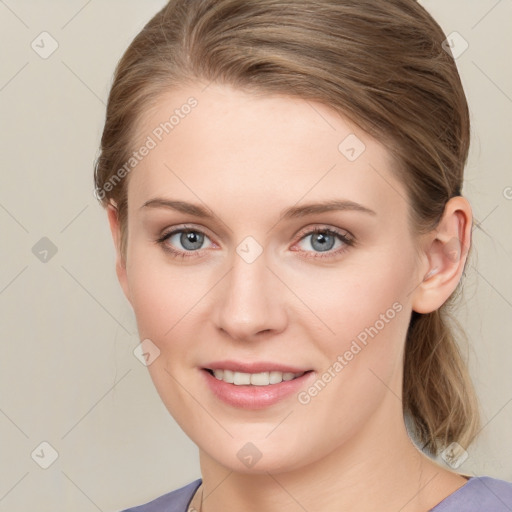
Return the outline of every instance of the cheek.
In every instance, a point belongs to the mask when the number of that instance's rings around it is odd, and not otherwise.
[[[149,374],[162,401],[181,425],[181,414],[185,414],[183,429],[190,420],[184,411],[195,409],[189,397],[180,384],[186,382],[186,372],[196,364],[197,354],[190,350],[190,340],[195,338],[198,328],[198,323],[195,315],[199,309],[194,307],[205,293],[198,285],[203,280],[190,268],[186,270],[168,265],[158,256],[133,251],[130,265],[127,270],[133,308],[135,315],[140,339],[150,339],[158,348],[159,354],[148,367]]]
[[[209,300],[208,293],[219,278],[210,270],[192,265],[181,267],[168,261],[166,256],[154,250],[132,250],[131,263],[127,268],[127,273],[133,309],[136,317],[140,339],[149,338],[158,346],[163,353],[180,350],[180,342],[186,345],[186,340],[192,338],[201,324],[197,318]]]
[[[325,423],[345,426],[340,431],[340,435],[347,436],[357,430],[391,393],[397,397],[401,395],[400,377],[403,358],[404,342],[410,318],[410,307],[406,302],[406,296],[409,291],[407,280],[403,276],[403,265],[392,266],[389,261],[382,261],[382,267],[366,267],[364,271],[353,268],[328,279],[317,275],[315,280],[317,293],[308,295],[308,303],[326,325],[318,336],[312,338],[324,356],[324,364],[318,376],[319,380],[326,382],[325,386],[320,383],[303,391],[300,403],[307,404],[304,409],[314,416],[319,429]],[[350,421],[347,420],[347,411],[351,411]]]
[[[156,261],[154,248],[146,248],[132,237],[129,247],[127,263],[127,277],[130,294],[131,302],[136,318],[140,337],[150,339],[156,343],[173,326],[178,309],[176,287],[169,272],[162,271],[161,263]]]
[[[390,331],[391,324],[396,324],[395,320],[397,309],[408,309],[408,295],[412,288],[411,284],[412,264],[406,258],[399,260],[390,253],[386,255],[382,252],[378,257],[355,259],[346,264],[342,262],[338,268],[327,269],[323,268],[311,269],[307,272],[298,271],[295,277],[289,276],[290,281],[296,283],[294,290],[304,301],[317,318],[313,320],[327,332],[326,339],[352,340],[362,333],[362,339],[366,330],[377,324],[378,331]],[[309,276],[305,280],[304,275]]]
[[[410,276],[413,270],[414,260],[406,254],[398,259],[394,250],[391,246],[388,251],[382,250],[375,254],[353,260],[335,270],[318,269],[310,274],[298,293],[307,294],[305,301],[321,322],[314,318],[322,333],[314,338],[318,347],[324,355],[324,370],[335,376],[333,390],[339,386],[347,392],[341,400],[349,408],[357,405],[351,401],[360,396],[377,399],[386,388],[381,383],[389,385],[398,374],[401,367],[404,342],[410,318],[410,307],[408,295],[412,288]]]

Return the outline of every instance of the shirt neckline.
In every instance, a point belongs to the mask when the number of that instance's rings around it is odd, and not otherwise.
[[[447,496],[427,512],[438,512],[440,507],[447,504],[459,494],[466,491],[469,484],[477,478],[466,475],[459,475],[467,480],[466,483]],[[203,493],[203,485],[201,479],[201,482],[195,491],[187,508],[187,512],[201,512],[202,499]]]
[[[453,499],[463,492],[466,492],[468,487],[472,481],[476,480],[478,477],[473,477],[466,475],[460,475],[468,481],[463,485],[447,496],[427,512],[439,512],[440,507],[450,503]]]

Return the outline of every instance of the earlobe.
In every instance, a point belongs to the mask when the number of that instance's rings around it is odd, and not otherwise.
[[[131,303],[130,293],[127,276],[126,263],[123,255],[121,251],[121,227],[119,222],[118,211],[115,203],[111,202],[107,207],[107,211],[108,219],[116,252],[116,273],[120,284],[127,299]]]
[[[425,252],[426,268],[422,268],[423,279],[419,286],[415,289],[413,297],[412,308],[416,312],[425,314],[436,310],[444,304],[457,287],[463,273],[471,242],[472,214],[469,202],[460,195],[449,200],[446,204],[443,216],[438,226],[429,236],[429,240]]]

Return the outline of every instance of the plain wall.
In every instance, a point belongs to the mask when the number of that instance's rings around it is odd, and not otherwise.
[[[0,206],[0,324],[1,328],[0,387],[0,512],[115,511],[147,501],[200,477],[197,449],[164,408],[145,368],[131,353],[139,342],[133,314],[117,282],[114,269],[114,252],[105,215],[93,196],[92,173],[105,114],[105,104],[115,64],[133,37],[165,2],[161,0],[58,0],[48,1],[8,0],[0,3],[1,64],[0,73],[1,165]],[[458,470],[466,474],[487,475],[512,481],[512,274],[510,270],[512,259],[512,69],[510,65],[512,1],[423,0],[425,7],[432,12],[447,34],[457,31],[470,45],[457,61],[467,94],[472,118],[472,147],[463,191],[472,204],[477,226],[473,231],[474,257],[467,269],[463,303],[457,314],[470,336],[469,364],[482,405],[484,427],[477,441],[468,449],[469,457]],[[48,470],[36,463],[50,462],[51,450],[40,443],[48,442],[59,454]],[[48,58],[40,57],[54,44],[42,31],[47,31],[59,46]]]

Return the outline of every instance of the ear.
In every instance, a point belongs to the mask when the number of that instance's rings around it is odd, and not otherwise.
[[[439,308],[445,303],[456,288],[462,276],[471,243],[472,225],[472,212],[469,202],[462,195],[450,199],[446,204],[443,215],[436,229],[427,236],[421,272],[424,277],[422,282],[414,291],[412,303],[412,309],[419,313],[429,313]]]
[[[126,263],[122,253],[121,252],[121,231],[118,214],[118,210],[116,204],[112,202],[107,207],[107,211],[108,219],[116,251],[116,273],[120,284],[127,299],[131,303],[130,293],[127,276]]]

